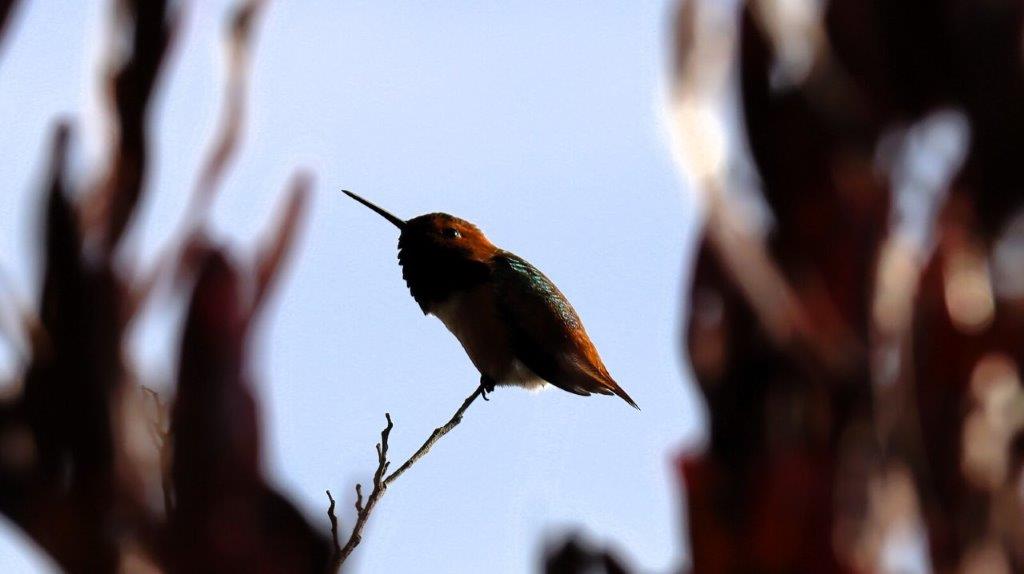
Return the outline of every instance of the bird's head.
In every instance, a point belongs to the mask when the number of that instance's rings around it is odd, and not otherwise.
[[[430,213],[409,220],[403,229],[399,241],[399,251],[415,252],[426,257],[444,259],[458,259],[485,262],[497,249],[476,226],[467,221],[445,213]]]
[[[478,283],[489,275],[488,262],[498,250],[478,228],[470,222],[445,213],[430,213],[405,221],[355,194],[345,191],[347,195],[379,214],[400,229],[399,247],[399,261],[403,268],[403,275],[419,305],[426,312],[432,303],[445,300],[451,293]]]
[[[484,262],[498,250],[481,231],[472,223],[446,213],[432,213],[419,216],[406,221],[401,219],[380,207],[349,191],[343,192],[388,220],[400,230],[399,247],[400,251],[412,251],[427,258],[456,259],[465,259]]]

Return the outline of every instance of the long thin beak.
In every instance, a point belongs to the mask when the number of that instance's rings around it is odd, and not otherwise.
[[[342,190],[345,194],[374,211],[389,221],[400,229],[405,230],[406,222],[380,207],[363,198],[358,195],[346,190]]]

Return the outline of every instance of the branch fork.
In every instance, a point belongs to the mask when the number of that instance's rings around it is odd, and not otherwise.
[[[448,422],[435,429],[419,449],[395,471],[388,476],[387,472],[391,463],[388,459],[389,437],[394,425],[390,413],[385,413],[387,424],[381,433],[381,441],[375,445],[377,453],[378,464],[373,477],[373,487],[365,502],[361,483],[355,485],[356,499],[355,503],[356,521],[345,544],[341,545],[338,534],[338,521],[335,511],[335,500],[330,491],[325,491],[330,502],[327,513],[331,526],[331,532],[334,549],[333,563],[337,569],[341,566],[362,540],[362,533],[371,514],[382,496],[389,486],[429,452],[438,441],[461,423],[464,413],[474,401],[486,392],[482,384],[469,396],[464,401]]]

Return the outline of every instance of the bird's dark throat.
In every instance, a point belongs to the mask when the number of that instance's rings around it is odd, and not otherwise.
[[[403,246],[400,241],[398,258],[403,270],[403,276],[412,295],[424,313],[428,313],[433,305],[444,302],[454,294],[465,291],[490,280],[490,269],[486,263],[462,257],[455,253],[439,251],[417,246]]]

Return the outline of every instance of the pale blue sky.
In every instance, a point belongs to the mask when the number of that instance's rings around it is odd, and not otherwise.
[[[681,445],[699,440],[704,419],[678,352],[680,300],[693,232],[692,204],[674,170],[659,118],[668,2],[508,2],[455,1],[443,3],[305,0],[271,2],[258,38],[248,128],[243,146],[214,207],[216,229],[224,239],[247,247],[272,218],[290,174],[303,165],[315,173],[317,187],[307,227],[253,351],[266,428],[264,449],[267,471],[315,523],[326,529],[324,488],[332,489],[348,513],[353,482],[370,480],[385,410],[395,418],[392,457],[401,461],[473,391],[479,377],[454,338],[433,317],[424,317],[407,292],[396,259],[396,229],[336,191],[350,188],[404,217],[442,210],[476,222],[496,244],[524,256],[550,276],[573,302],[612,373],[644,410],[637,412],[617,398],[574,396],[556,389],[537,394],[500,388],[490,403],[475,403],[463,423],[385,495],[351,564],[355,572],[526,572],[535,569],[545,536],[578,526],[597,541],[611,544],[644,570],[664,570],[681,559],[678,489],[670,464]],[[107,1],[32,0],[23,4],[0,51],[0,159],[0,262],[26,294],[37,284],[33,261],[40,175],[51,121],[63,113],[77,121],[78,166],[87,174],[103,148],[95,72]],[[136,236],[142,259],[151,258],[177,223],[219,111],[224,1],[193,2],[154,111],[155,167]],[[158,309],[142,329],[134,354],[143,372],[160,382],[172,379],[175,340],[159,336],[174,309]],[[0,571],[46,571],[46,567],[0,519]]]

